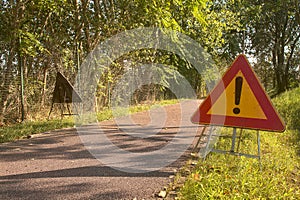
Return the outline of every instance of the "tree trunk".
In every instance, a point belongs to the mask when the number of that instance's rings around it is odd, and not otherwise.
[[[284,41],[282,45],[282,40],[284,40],[284,38],[280,38],[282,39],[276,39],[272,53],[272,60],[275,71],[276,85],[276,93],[279,94],[285,91],[288,83],[285,81],[283,81],[287,78],[285,76],[288,74],[285,74],[285,66],[284,61],[285,63],[284,50],[284,43]],[[278,32],[277,34],[279,34]]]
[[[48,73],[47,68],[44,68],[43,73],[43,87],[42,91],[41,106],[44,107],[45,105],[45,98],[46,94],[45,96],[47,85],[47,75]]]
[[[6,66],[7,66],[4,72],[3,73],[3,83],[1,83],[1,89],[0,108],[0,123],[3,123],[6,110],[6,103],[8,99],[10,93],[9,91],[12,81],[12,71],[13,67],[14,51],[14,45],[15,44],[11,43],[12,47],[8,56]]]

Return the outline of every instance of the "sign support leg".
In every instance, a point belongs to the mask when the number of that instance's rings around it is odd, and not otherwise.
[[[70,116],[71,114],[71,112],[69,104],[67,104],[67,108],[69,113]]]
[[[203,161],[205,161],[206,157],[208,153],[207,154],[209,147],[209,146],[211,139],[213,131],[213,127],[210,127],[209,135],[208,138],[205,148],[205,154],[203,158]]]
[[[61,114],[61,121],[63,119],[64,115],[63,116],[64,110],[64,106],[61,102],[60,104]]]
[[[192,152],[195,152],[199,145],[201,141],[203,135],[207,127],[206,125],[205,125],[202,130],[200,135],[199,136],[198,140]]]
[[[258,161],[259,159],[260,170],[262,171],[261,159],[261,155],[260,142],[260,134],[258,129],[257,131],[257,138],[258,152]]]
[[[239,148],[240,148],[240,144],[242,137],[243,130],[241,127],[240,131],[238,143],[237,150],[238,153],[240,153]]]
[[[48,117],[48,121],[50,119],[50,115],[51,115],[53,109],[53,105],[54,103],[52,101],[50,111]]]
[[[235,148],[236,132],[236,128],[233,128],[232,142],[231,146],[231,150],[229,151],[234,152]]]

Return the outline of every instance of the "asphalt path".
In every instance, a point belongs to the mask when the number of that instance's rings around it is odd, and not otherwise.
[[[62,129],[34,135],[29,139],[20,140],[15,142],[0,144],[0,199],[87,199],[157,199],[157,193],[170,183],[170,178],[188,159],[196,139],[195,135],[201,133],[201,127],[193,124],[189,121],[191,116],[200,102],[192,101],[185,104],[179,104],[171,105],[156,109],[152,112],[142,112],[131,115],[130,117],[101,122],[99,126],[107,138],[116,146],[128,152],[141,153],[145,152],[149,153],[158,151],[174,140],[178,134],[185,136],[185,138],[192,137],[189,147],[186,151],[182,152],[180,157],[170,164],[154,171],[149,170],[143,173],[130,173],[123,169],[119,170],[104,163],[97,156],[91,154],[83,139],[77,132],[77,128]],[[134,135],[131,133],[138,133],[145,134],[151,133],[151,130],[159,130],[155,134],[150,137],[140,137],[141,135]],[[123,119],[127,122],[129,118],[132,124],[121,123]],[[111,159],[119,159],[112,154]],[[122,163],[128,164],[126,160]],[[161,155],[165,157],[169,155]]]

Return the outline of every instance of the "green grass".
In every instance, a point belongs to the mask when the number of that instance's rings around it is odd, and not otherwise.
[[[259,160],[243,157],[239,157],[228,155],[212,153],[207,157],[205,161],[199,161],[194,171],[190,174],[180,192],[180,199],[187,199],[191,200],[195,199],[296,199],[300,197],[300,174],[299,155],[297,155],[296,144],[291,142],[295,136],[293,131],[288,131],[284,134],[278,133],[265,132],[261,133],[262,155],[261,165],[262,169],[260,170]],[[257,147],[255,142],[256,138],[256,133],[252,131],[248,131],[242,142],[241,151],[248,153],[255,154]],[[221,138],[218,144],[218,148],[229,149],[230,147],[229,141]]]
[[[33,134],[40,133],[52,130],[70,127],[74,127],[74,121],[73,117],[66,117],[62,119],[54,119],[48,120],[44,119],[37,121],[29,121],[22,123],[16,124],[0,127],[0,143],[8,142],[23,138]],[[151,109],[156,107],[170,104],[174,104],[178,102],[178,100],[163,100],[165,101],[155,102],[152,104],[144,104],[133,106],[129,108],[129,114],[143,111]],[[108,108],[104,108],[101,112],[97,113],[97,117],[98,121],[108,120],[114,118],[112,111]],[[125,109],[118,108],[116,112],[116,116],[123,116],[128,114]],[[41,115],[39,112],[37,115]]]
[[[261,170],[258,159],[213,153],[209,154],[205,161],[199,160],[197,165],[188,176],[183,186],[180,188],[178,198],[192,200],[201,199],[295,199],[300,199],[300,132],[299,128],[300,98],[300,87],[294,90],[281,95],[272,101],[286,122],[287,124],[287,130],[283,133],[265,132],[261,132],[261,150],[262,154],[261,165]],[[243,135],[240,150],[246,153],[256,154],[257,150],[256,135],[256,131],[247,130]],[[216,148],[229,150],[231,146],[231,139],[220,138],[217,144]],[[232,129],[228,128],[224,128],[222,134],[226,134],[231,133]]]
[[[286,92],[275,98],[273,102],[278,111],[279,112],[286,123],[288,129],[300,129],[300,87],[297,88],[291,91]]]
[[[74,124],[73,120],[70,116],[70,118],[64,118],[63,120],[57,119],[55,119],[47,121],[48,120],[37,121],[27,122],[16,124],[11,125],[3,127],[0,128],[0,143],[13,141],[19,139],[26,137],[33,134],[45,132],[51,130],[59,129],[63,128],[72,127]]]

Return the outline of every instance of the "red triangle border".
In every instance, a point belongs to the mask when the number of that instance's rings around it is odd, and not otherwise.
[[[207,124],[223,126],[235,127],[252,129],[283,132],[285,130],[285,126],[272,104],[270,99],[265,92],[263,88],[245,56],[243,55],[239,55],[228,70],[226,72],[219,83],[215,87],[211,92],[208,97],[204,100],[192,117],[191,120],[193,123],[202,124]],[[212,106],[217,100],[239,71],[242,72],[249,86],[257,100],[263,111],[267,119],[259,119],[240,117],[228,116],[214,115],[206,114]]]

